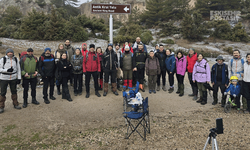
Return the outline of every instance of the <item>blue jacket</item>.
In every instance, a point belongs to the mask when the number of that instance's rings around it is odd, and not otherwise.
[[[172,72],[174,72],[176,67],[176,62],[175,57],[173,52],[171,55],[166,57],[165,62],[167,70],[167,71]]]
[[[223,85],[227,84],[227,86],[229,82],[228,75],[228,66],[224,63],[223,62],[222,73],[222,83]],[[216,82],[217,73],[217,69],[218,65],[217,63],[212,66],[211,77],[211,82],[214,82],[216,85],[217,80]]]
[[[241,86],[240,88],[239,82],[235,87],[233,84],[229,84],[231,85],[225,90],[225,92],[229,92],[230,90],[230,95],[236,94],[234,95],[239,96],[240,94]]]

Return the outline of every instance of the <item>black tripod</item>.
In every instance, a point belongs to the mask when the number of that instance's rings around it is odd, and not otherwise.
[[[213,149],[218,150],[219,150],[218,147],[216,138],[217,134],[216,135],[216,130],[217,129],[214,128],[210,129],[210,133],[207,140],[203,149],[204,150],[206,149],[207,144],[211,144],[211,139],[212,141],[212,150],[215,150]]]

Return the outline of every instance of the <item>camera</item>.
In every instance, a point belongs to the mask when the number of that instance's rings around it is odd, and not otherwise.
[[[221,118],[217,118],[216,121],[216,133],[219,134],[223,134],[223,119]]]

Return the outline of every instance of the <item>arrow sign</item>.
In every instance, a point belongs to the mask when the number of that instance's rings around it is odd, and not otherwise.
[[[124,9],[124,11],[128,12],[127,11],[131,9],[127,8],[127,5]]]
[[[91,13],[95,13],[108,14],[131,14],[131,5],[129,4],[105,4],[101,3],[103,4],[91,4]]]

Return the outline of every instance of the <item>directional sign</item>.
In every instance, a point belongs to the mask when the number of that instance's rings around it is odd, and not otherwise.
[[[110,14],[130,14],[131,12],[131,6],[130,4],[126,5],[120,4],[91,4],[91,13],[95,13]]]

